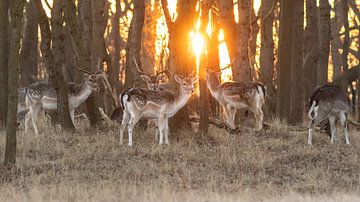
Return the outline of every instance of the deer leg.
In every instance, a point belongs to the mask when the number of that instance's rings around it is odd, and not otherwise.
[[[307,143],[310,145],[312,145],[312,137],[314,129],[315,124],[315,120],[313,118],[311,121],[310,119],[309,126],[308,135],[308,139]]]
[[[348,130],[348,126],[347,115],[345,113],[341,113],[340,116],[340,121],[343,128],[345,138],[345,142],[346,144],[350,144]]]
[[[129,113],[125,110],[123,111],[123,115],[122,122],[120,128],[120,137],[119,144],[122,145],[123,143],[123,138],[124,130],[129,122],[131,117]]]
[[[72,122],[75,126],[75,121],[74,123],[75,114],[74,116],[75,109],[70,109],[70,117],[72,121]]]
[[[230,107],[232,106],[227,106],[228,116],[227,118],[229,119],[227,121],[228,123],[232,128],[236,128],[235,120],[236,108]]]
[[[254,116],[255,116],[256,125],[256,129],[259,130],[261,130],[263,126],[263,111],[260,109],[262,108],[255,110]]]
[[[30,107],[30,110],[26,113],[25,118],[25,133],[28,133],[29,123],[30,120],[32,116],[32,110]]]
[[[168,122],[168,118],[166,118],[165,121],[164,125],[165,139],[165,144],[169,144],[168,135],[169,131]]]
[[[160,115],[158,119],[159,136],[159,145],[162,145],[163,143],[164,138],[165,124],[165,119],[166,119],[164,115]]]
[[[331,133],[331,143],[335,143],[334,142],[336,138],[336,122],[335,124],[336,117],[334,116],[329,116],[328,119],[330,123]]]
[[[32,116],[31,118],[34,129],[36,136],[37,136],[39,135],[37,125],[38,113],[40,109],[33,109]]]
[[[131,116],[128,126],[128,132],[129,140],[128,145],[131,146],[133,145],[132,140],[132,138],[134,127],[139,120],[140,120],[141,116],[140,114],[131,114]]]

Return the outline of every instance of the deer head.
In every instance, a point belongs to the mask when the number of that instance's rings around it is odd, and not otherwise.
[[[174,76],[174,80],[179,84],[181,89],[183,89],[186,93],[190,94],[194,92],[194,84],[197,82],[198,78],[196,75],[195,77],[192,73],[191,75],[187,77],[183,77],[176,74]]]
[[[76,58],[75,59],[75,67],[78,71],[82,72],[85,76],[85,84],[90,87],[93,91],[98,92],[100,91],[99,80],[101,78],[105,78],[105,73],[101,70],[100,69],[100,65],[101,61],[100,60],[98,61],[97,70],[96,70],[93,72],[86,71],[85,68],[80,68],[78,62]]]
[[[164,76],[165,71],[158,72],[157,71],[155,75],[151,75],[147,73],[144,72],[138,65],[135,58],[133,58],[135,64],[142,80],[146,82],[148,89],[153,90],[159,90],[160,82],[161,80],[165,79],[165,74]]]

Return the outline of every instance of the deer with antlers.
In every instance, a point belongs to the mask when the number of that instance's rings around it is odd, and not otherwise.
[[[25,116],[25,132],[27,132],[29,127],[29,122],[31,118],[34,129],[37,136],[39,134],[38,129],[36,124],[37,120],[38,113],[42,110],[51,111],[57,111],[57,94],[53,86],[49,82],[45,81],[38,81],[29,85],[26,89],[26,104],[29,109],[28,113]],[[99,78],[104,77],[104,73],[99,70],[95,72],[91,73],[81,68],[80,69],[77,64],[75,68],[86,75],[82,82],[80,91],[76,93],[69,93],[68,95],[70,115],[72,121],[74,124],[74,113],[76,108],[88,98],[93,91],[97,92],[100,90],[98,82]]]
[[[331,138],[331,143],[334,143],[336,136],[336,119],[339,119],[344,131],[345,141],[346,144],[350,144],[348,130],[348,123],[349,119],[348,114],[351,110],[350,101],[346,94],[342,90],[340,87],[330,84],[326,84],[315,89],[312,95],[310,96],[308,105],[310,108],[308,112],[308,116],[310,120],[309,124],[308,135],[308,144],[311,145],[312,143],[312,135],[314,130],[314,126],[327,119],[328,119],[330,124]]]
[[[263,126],[263,115],[262,106],[265,101],[266,89],[264,85],[258,82],[229,82],[221,83],[218,77],[217,72],[207,69],[206,80],[207,86],[211,94],[220,104],[223,108],[225,112],[226,117],[226,121],[232,128],[236,128],[235,121],[235,114],[237,109],[248,109],[254,113],[256,124],[256,129],[261,130]]]
[[[153,90],[134,87],[126,90],[120,94],[120,100],[123,111],[123,117],[120,129],[120,144],[123,144],[123,135],[125,127],[128,126],[128,134],[129,138],[128,145],[132,147],[133,141],[132,143],[133,130],[136,123],[143,117],[145,118],[156,119],[160,134],[159,143],[160,145],[164,143],[168,145],[168,119],[175,115],[182,107],[184,107],[194,90],[194,84],[197,80],[197,77],[192,74],[186,78],[175,74],[174,79],[180,86],[178,95],[166,90]]]

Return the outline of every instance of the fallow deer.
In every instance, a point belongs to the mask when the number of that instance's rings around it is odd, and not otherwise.
[[[256,124],[256,129],[261,130],[263,126],[263,115],[262,106],[265,101],[266,89],[264,85],[258,82],[229,82],[221,83],[215,71],[208,69],[207,71],[206,78],[207,86],[210,91],[211,95],[218,101],[223,108],[225,112],[226,117],[226,121],[231,127],[236,128],[235,121],[235,114],[237,109],[248,109],[254,113]]]
[[[156,119],[160,134],[159,143],[160,145],[164,143],[168,145],[168,119],[175,115],[182,107],[184,107],[194,90],[194,84],[197,80],[197,76],[182,77],[178,75],[174,75],[174,79],[180,86],[179,93],[176,95],[169,91],[165,90],[156,91],[142,88],[131,88],[126,90],[120,94],[120,99],[123,110],[123,117],[120,129],[120,144],[123,144],[123,135],[125,127],[128,126],[128,134],[129,138],[128,145],[132,146],[133,142],[132,141],[133,129],[136,123],[143,117],[145,118]]]
[[[57,94],[53,86],[49,82],[43,81],[36,81],[26,88],[26,103],[30,111],[25,115],[25,132],[29,131],[28,130],[30,118],[32,120],[32,124],[34,128],[36,136],[38,133],[38,129],[36,125],[38,113],[42,110],[51,111],[57,111]],[[85,73],[85,77],[82,83],[80,92],[74,93],[68,93],[69,106],[70,114],[72,122],[74,123],[74,113],[76,108],[88,98],[93,91],[100,91],[98,80],[100,77],[104,77],[103,72],[90,73],[82,69],[76,68],[81,72]]]
[[[134,62],[137,69],[140,75],[140,78],[144,81],[146,82],[148,89],[153,90],[162,90],[164,89],[160,89],[160,81],[164,79],[164,73],[167,71],[156,72],[156,74],[155,75],[151,75],[147,73],[146,73],[141,69],[137,63],[135,58],[134,57]]]
[[[336,120],[338,117],[343,128],[345,137],[345,143],[350,145],[348,130],[348,114],[351,110],[350,101],[346,94],[342,91],[340,87],[330,84],[326,84],[315,89],[311,96],[310,96],[308,105],[310,108],[308,112],[308,116],[310,120],[309,124],[308,135],[308,144],[311,145],[312,143],[312,136],[315,126],[324,120],[328,119],[330,124],[331,136],[331,143],[334,143],[336,136]]]

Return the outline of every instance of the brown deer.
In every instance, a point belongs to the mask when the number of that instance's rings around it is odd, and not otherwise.
[[[331,84],[327,84],[316,88],[310,97],[308,105],[310,108],[308,112],[308,116],[310,120],[309,124],[308,135],[308,144],[311,145],[312,143],[312,136],[315,126],[321,122],[327,119],[329,120],[331,133],[331,143],[334,143],[336,136],[336,120],[338,117],[343,128],[345,137],[345,143],[350,145],[348,130],[348,114],[351,110],[350,101],[346,94],[342,91],[340,87]]]
[[[223,108],[225,112],[226,117],[226,121],[231,127],[236,128],[235,121],[235,114],[237,109],[248,109],[254,113],[256,124],[256,129],[261,130],[263,126],[263,115],[262,106],[265,101],[266,89],[264,85],[258,82],[229,82],[221,83],[216,72],[209,69],[207,71],[206,78],[207,86],[210,91],[211,95],[218,101]]]
[[[29,109],[28,113],[25,116],[25,132],[29,131],[28,130],[30,118],[32,120],[32,124],[34,128],[35,134],[38,135],[38,129],[36,125],[38,114],[41,110],[52,111],[57,111],[57,94],[53,86],[49,82],[45,81],[38,81],[29,85],[26,89],[26,104]],[[100,90],[98,82],[99,78],[104,77],[103,71],[98,71],[95,73],[91,73],[86,71],[82,69],[76,68],[85,74],[85,77],[82,83],[80,91],[76,93],[68,93],[69,106],[70,114],[72,122],[74,123],[74,115],[75,109],[89,97],[93,90],[98,91]]]
[[[191,75],[188,77],[182,77],[178,75],[174,75],[174,79],[180,86],[179,93],[176,95],[169,91],[165,90],[154,90],[139,88],[131,88],[126,90],[120,94],[120,100],[123,111],[123,117],[120,129],[120,144],[123,144],[123,135],[125,127],[128,126],[128,134],[129,138],[128,145],[132,146],[133,142],[132,141],[133,129],[136,123],[143,117],[145,118],[156,119],[160,134],[159,143],[160,145],[164,143],[168,145],[168,119],[175,115],[187,102],[194,90],[194,84],[198,78]]]

